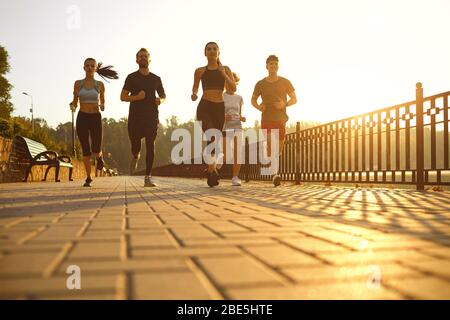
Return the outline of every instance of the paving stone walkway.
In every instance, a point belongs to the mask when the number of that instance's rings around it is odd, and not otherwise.
[[[80,187],[80,181],[62,182],[0,184],[0,298],[7,299],[450,299],[450,192],[445,192],[310,186],[296,186],[288,182],[277,188],[266,182],[244,183],[242,187],[232,187],[229,181],[223,181],[220,187],[211,189],[200,179],[156,178],[158,188],[142,188],[143,177],[108,177],[97,179],[92,189]],[[81,289],[67,289],[68,267],[74,265],[80,268]]]

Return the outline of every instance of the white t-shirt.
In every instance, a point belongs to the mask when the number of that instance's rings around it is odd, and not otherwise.
[[[226,115],[232,116],[232,120],[225,121],[223,130],[232,129],[242,129],[242,125],[240,120],[241,112],[241,108],[243,104],[243,99],[240,95],[236,94],[231,95],[224,93],[225,116]]]

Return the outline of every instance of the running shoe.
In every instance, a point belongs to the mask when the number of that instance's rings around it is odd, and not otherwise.
[[[156,185],[153,181],[151,176],[145,176],[144,181],[144,187],[156,187]]]
[[[101,156],[97,158],[96,161],[96,169],[100,171],[101,170],[104,168],[104,163],[103,156]]]
[[[275,176],[274,174],[273,180],[272,180],[275,187],[280,186],[281,184],[281,178],[277,173]]]
[[[137,163],[138,165],[139,156],[136,160],[133,156],[130,163],[130,175],[133,175],[137,168]]]
[[[236,176],[235,175],[232,179],[232,186],[241,186],[241,180]]]
[[[219,185],[219,176],[217,172],[215,171],[211,172],[213,173],[207,173],[207,182],[208,186],[213,187]]]
[[[85,182],[83,186],[86,187],[91,187],[91,184],[93,180],[89,177],[85,180]]]

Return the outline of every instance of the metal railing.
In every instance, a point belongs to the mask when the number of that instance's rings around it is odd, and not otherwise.
[[[418,190],[423,190],[425,185],[450,185],[449,148],[449,109],[450,91],[424,98],[422,84],[416,83],[416,99],[412,101],[324,124],[302,130],[297,122],[296,132],[287,134],[283,151],[280,157],[280,174],[283,180],[301,182],[392,184],[415,185]],[[261,164],[248,164],[250,146],[246,138],[245,153],[246,162],[241,171],[241,175],[247,180],[269,180],[269,176],[260,175]],[[163,168],[164,175],[188,176],[193,172],[198,177],[202,172],[196,169],[199,165],[170,165]]]
[[[284,149],[280,159],[280,176],[285,180],[300,182],[314,182],[402,184],[416,185],[417,190],[423,190],[425,185],[450,185],[449,148],[449,101],[450,91],[424,98],[422,84],[416,83],[416,100],[352,117],[301,130],[299,123],[294,133],[287,134]],[[246,179],[269,179],[258,174],[260,165],[247,165]]]

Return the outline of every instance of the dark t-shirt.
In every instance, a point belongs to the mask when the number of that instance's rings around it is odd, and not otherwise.
[[[274,82],[269,82],[265,79],[259,80],[254,89],[253,96],[260,97],[261,95],[263,103],[266,105],[266,110],[262,114],[262,121],[287,121],[288,117],[286,112],[286,108],[280,109],[275,109],[274,103],[281,100],[285,103],[287,102],[287,94],[292,92],[295,90],[291,83],[288,79],[282,77],[278,77],[278,80]]]
[[[129,116],[158,116],[158,106],[155,105],[156,93],[157,92],[159,98],[164,98],[166,97],[165,93],[160,77],[150,72],[146,77],[137,71],[136,72],[129,74],[126,79],[124,84],[123,89],[129,91],[133,95],[138,94],[141,90],[145,91],[145,99],[138,101],[130,102]]]

